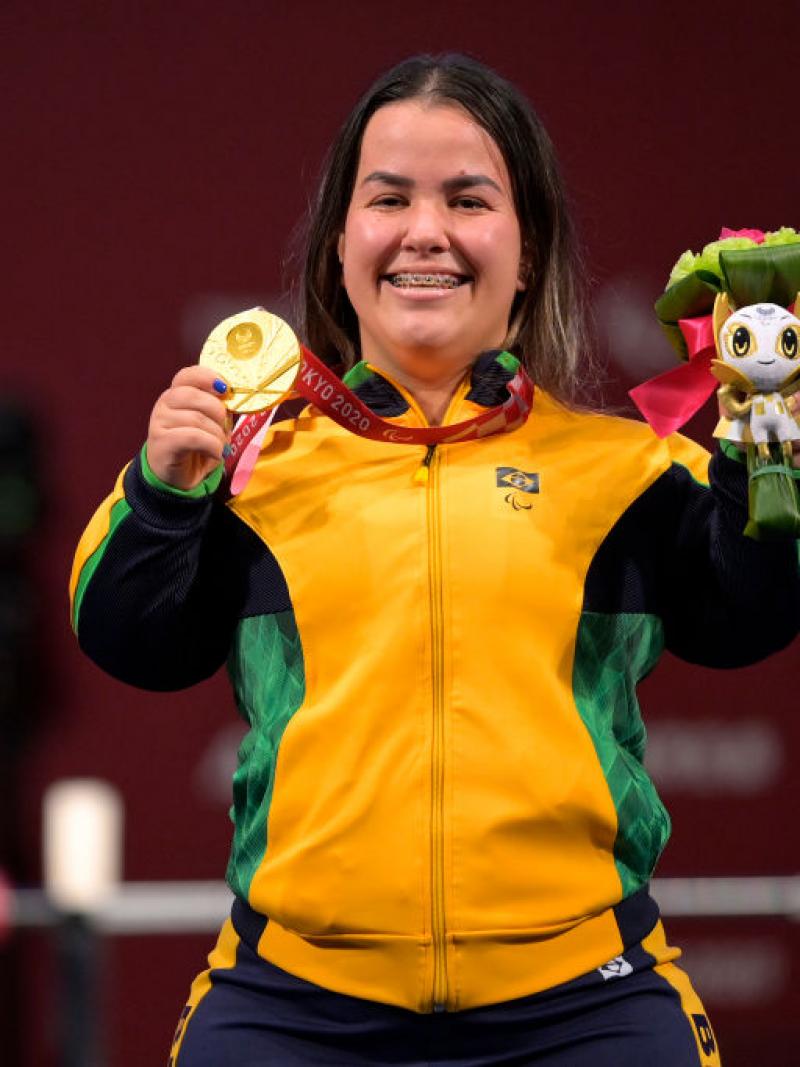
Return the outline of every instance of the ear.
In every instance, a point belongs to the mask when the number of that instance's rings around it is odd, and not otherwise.
[[[800,318],[800,292],[798,292],[796,296],[793,304],[790,308],[791,313]]]
[[[716,295],[713,310],[713,331],[718,357],[723,358],[719,345],[719,338],[721,330],[725,322],[733,313],[735,309],[731,307],[729,298],[727,292],[721,292]]]
[[[337,242],[337,256],[340,264],[344,263],[343,262],[345,246],[345,237],[344,232],[339,234]]]

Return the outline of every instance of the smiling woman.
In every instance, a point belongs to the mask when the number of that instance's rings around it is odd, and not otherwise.
[[[438,1067],[716,1067],[720,1060],[711,1024],[667,940],[647,884],[669,834],[669,819],[643,764],[645,733],[634,691],[665,648],[695,662],[724,667],[750,662],[791,641],[800,623],[800,576],[795,542],[760,544],[743,537],[747,473],[734,454],[713,456],[678,435],[661,441],[643,424],[575,409],[581,347],[580,285],[573,236],[550,143],[524,98],[498,75],[464,56],[415,57],[384,75],[359,103],[334,145],[313,214],[305,275],[304,337],[320,358],[347,367],[344,383],[383,428],[374,435],[311,407],[268,426],[249,482],[233,497],[222,482],[231,389],[205,366],[183,368],[153,408],[148,439],[90,524],[78,548],[72,582],[74,623],[83,649],[115,677],[156,690],[192,685],[227,661],[239,710],[250,726],[233,780],[232,912],[181,1016],[170,1060],[173,1067],[232,1067],[244,1064]],[[749,606],[769,601],[756,633],[736,623]],[[256,337],[248,326],[230,342],[246,354]]]
[[[375,113],[365,129],[353,194],[337,247],[345,290],[358,319],[360,357],[392,375],[413,392],[423,387],[428,421],[439,421],[459,381],[480,351],[504,348],[515,296],[524,290],[527,270],[522,261],[521,237],[507,168],[493,139],[460,108],[413,100],[390,104]]]
[[[424,267],[448,263],[448,274],[477,283],[460,296],[464,304],[481,282],[491,294],[476,293],[482,311],[492,300],[507,301],[501,328],[496,322],[489,341],[477,334],[461,354],[461,360],[471,360],[484,346],[501,345],[518,355],[537,381],[557,398],[570,403],[581,390],[581,365],[586,373],[588,347],[585,334],[583,270],[555,154],[546,131],[524,98],[495,72],[462,56],[431,59],[417,56],[386,73],[359,102],[332,147],[312,217],[304,278],[303,328],[312,350],[324,359],[349,366],[362,356],[360,314],[347,263],[343,275],[339,261],[349,228],[363,212],[410,215],[424,253],[413,248],[382,268],[386,274],[409,259]],[[377,255],[376,241],[395,239],[406,221],[376,221],[362,230]],[[483,267],[488,256],[491,273],[474,280],[470,271]],[[442,240],[449,251],[437,251]],[[470,265],[471,254],[481,261]],[[432,235],[435,243],[424,252]]]

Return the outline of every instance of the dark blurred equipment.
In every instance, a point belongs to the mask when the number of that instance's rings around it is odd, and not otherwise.
[[[33,421],[19,406],[0,400],[0,778],[3,800],[0,806],[0,871],[11,884],[33,880],[34,872],[28,870],[19,827],[21,764],[23,750],[38,724],[41,701],[41,674],[36,653],[37,614],[32,537],[42,512]],[[3,1054],[4,1062],[19,1062],[22,1050],[8,1046],[17,1040],[21,1008],[19,982],[21,948],[13,941],[0,943],[0,1032],[6,1035]]]
[[[30,543],[40,512],[40,499],[33,426],[29,417],[19,409],[0,403],[0,747],[4,753],[17,750],[35,724],[30,707],[37,701],[33,650],[35,602]],[[0,836],[0,860],[6,860],[5,849],[6,836]],[[9,817],[8,805],[4,805],[4,818]]]
[[[57,950],[61,983],[60,1024],[61,1049],[59,1063],[65,1067],[101,1067],[103,1060],[100,1050],[99,1034],[103,1017],[98,1009],[100,989],[100,941],[91,921],[84,916],[73,914],[62,917],[57,933]]]

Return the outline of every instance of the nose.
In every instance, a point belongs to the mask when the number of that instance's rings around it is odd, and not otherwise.
[[[420,201],[411,205],[405,214],[406,229],[402,241],[402,248],[418,253],[444,252],[449,250],[450,244],[445,213],[434,204],[424,201]]]

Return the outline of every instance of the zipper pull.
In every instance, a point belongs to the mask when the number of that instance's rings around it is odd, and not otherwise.
[[[421,464],[415,473],[413,479],[414,483],[423,487],[427,485],[429,478],[430,467],[436,446],[436,444],[432,444],[427,447],[426,454]]]

